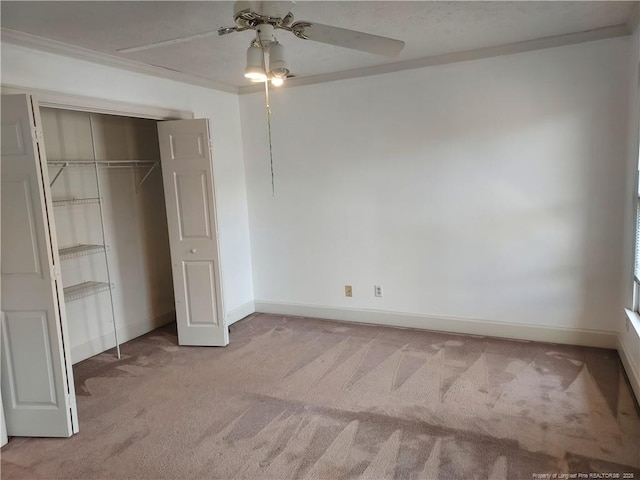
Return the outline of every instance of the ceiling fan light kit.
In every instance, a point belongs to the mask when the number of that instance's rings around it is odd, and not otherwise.
[[[274,39],[270,43],[267,48],[258,36],[250,45],[247,51],[247,61],[244,76],[255,83],[271,80],[272,85],[277,86],[282,86],[289,72],[284,53],[284,47]],[[268,51],[268,62],[269,68],[267,68],[267,61],[266,57]]]
[[[284,46],[276,41],[276,42],[271,45],[269,49],[269,62],[270,70],[273,76],[283,79],[289,74],[289,70],[287,64],[285,60],[284,50]]]
[[[251,44],[247,50],[247,61],[244,76],[253,81],[265,81],[267,77],[264,67],[263,49],[254,41]]]
[[[284,78],[282,77],[277,77],[273,76],[275,77],[271,77],[270,81],[272,85],[278,87],[283,85],[284,83]]]

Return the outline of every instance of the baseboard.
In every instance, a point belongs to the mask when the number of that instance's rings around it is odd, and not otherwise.
[[[462,318],[365,309],[341,308],[324,306],[262,301],[255,301],[255,310],[258,312],[329,319],[381,325],[495,337],[576,345],[615,349],[619,346],[617,333],[597,330],[564,328],[539,325],[523,324],[500,322],[478,319]]]
[[[251,314],[255,312],[255,304],[252,300],[232,310],[226,314],[226,320],[227,326],[229,326]]]
[[[618,352],[635,396],[638,403],[640,404],[640,372],[633,359],[631,354],[620,337],[619,336],[618,345]]]
[[[171,310],[160,315],[137,322],[118,327],[118,339],[121,344],[151,331],[175,320],[175,310]],[[74,364],[98,354],[115,346],[115,342],[113,333],[109,333],[71,348],[71,353],[72,363]]]

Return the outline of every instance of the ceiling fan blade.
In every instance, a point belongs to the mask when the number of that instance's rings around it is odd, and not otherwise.
[[[186,36],[152,43],[131,47],[119,49],[116,51],[119,53],[131,53],[165,46],[177,44],[207,37],[220,34],[215,30]]]
[[[405,45],[403,41],[388,38],[356,31],[315,23],[301,21],[292,24],[291,29],[296,36],[323,43],[385,56],[394,57],[398,55]]]

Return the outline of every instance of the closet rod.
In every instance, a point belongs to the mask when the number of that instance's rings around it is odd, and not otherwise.
[[[97,154],[94,131],[93,116],[89,114],[89,120],[92,146],[94,161],[98,198],[102,199],[99,174]],[[105,251],[104,251],[106,267],[107,279],[108,285],[112,286],[109,264],[109,260],[106,245],[106,236],[104,222],[104,216],[102,200],[99,203],[103,243],[105,246]],[[116,346],[118,359],[122,358],[121,357],[120,347],[118,338],[112,288],[109,289],[109,294],[111,306],[112,320],[114,331],[115,342]]]

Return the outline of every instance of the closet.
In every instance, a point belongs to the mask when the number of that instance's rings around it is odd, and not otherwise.
[[[72,364],[115,346],[119,357],[119,343],[149,331],[173,319],[175,309],[167,226],[156,121],[150,120],[46,108],[40,110],[52,201],[71,352]]]
[[[153,120],[59,108],[55,94],[51,105],[41,106],[38,99],[28,94],[2,95],[1,190],[1,249],[0,360],[3,405],[9,436],[38,436],[67,437],[79,431],[72,364],[104,351],[175,320],[180,345],[224,346],[229,343],[228,326],[225,321],[213,171],[213,152],[209,119],[157,120],[172,114],[150,115]]]

